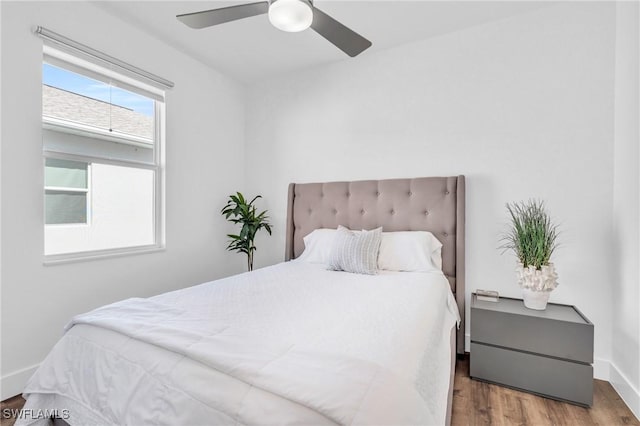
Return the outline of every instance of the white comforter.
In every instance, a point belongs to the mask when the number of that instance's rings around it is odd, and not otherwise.
[[[298,262],[290,262],[146,299],[130,299],[75,317],[60,340],[26,387],[27,409],[56,409],[71,424],[188,424],[444,424],[450,366],[449,334],[459,317],[446,277],[439,273],[383,273],[367,276],[324,270],[322,266]]]

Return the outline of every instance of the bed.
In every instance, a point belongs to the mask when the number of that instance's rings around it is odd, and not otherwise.
[[[285,261],[281,264],[145,299],[128,299],[76,317],[25,388],[26,408],[35,418],[21,418],[17,424],[47,423],[40,414],[53,412],[68,424],[446,424],[450,421],[455,354],[464,352],[464,176],[371,181],[295,184],[289,186]],[[431,231],[442,243],[442,272],[383,272],[369,276],[334,271],[299,259],[304,250],[303,237],[319,228],[336,228],[339,224],[356,230],[383,227],[385,231]]]

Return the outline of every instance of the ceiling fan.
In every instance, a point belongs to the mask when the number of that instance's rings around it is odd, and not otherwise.
[[[200,29],[262,14],[267,14],[272,25],[281,30],[288,32],[297,32],[302,31],[310,27],[315,31],[348,55],[354,57],[361,53],[372,45],[370,41],[342,24],[313,5],[313,0],[270,0],[233,6],[192,13],[177,15],[177,19],[192,28]]]

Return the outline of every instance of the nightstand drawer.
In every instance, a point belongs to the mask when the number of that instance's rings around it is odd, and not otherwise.
[[[555,398],[569,401],[583,405],[592,406],[593,390],[593,370],[591,365],[583,364],[480,344],[471,342],[470,374],[472,378],[493,382]]]
[[[580,314],[575,308],[564,305],[549,304],[546,311],[526,311],[527,315],[522,315],[521,311],[525,309],[520,300],[501,298],[498,303],[476,301],[471,310],[471,342],[482,343],[530,352],[585,363],[593,363],[593,325]]]

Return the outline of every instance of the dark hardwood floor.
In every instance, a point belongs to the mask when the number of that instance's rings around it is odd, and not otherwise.
[[[562,425],[579,426],[600,425],[604,426],[627,425],[640,426],[640,422],[634,416],[609,383],[601,380],[594,380],[594,405],[589,409],[540,397],[495,385],[469,379],[469,357],[457,361],[453,401],[452,425],[459,426],[474,425],[551,425],[558,426]],[[5,426],[12,426],[15,420],[5,418],[5,409],[21,409],[25,401],[20,396],[16,396],[0,403],[0,425]]]

